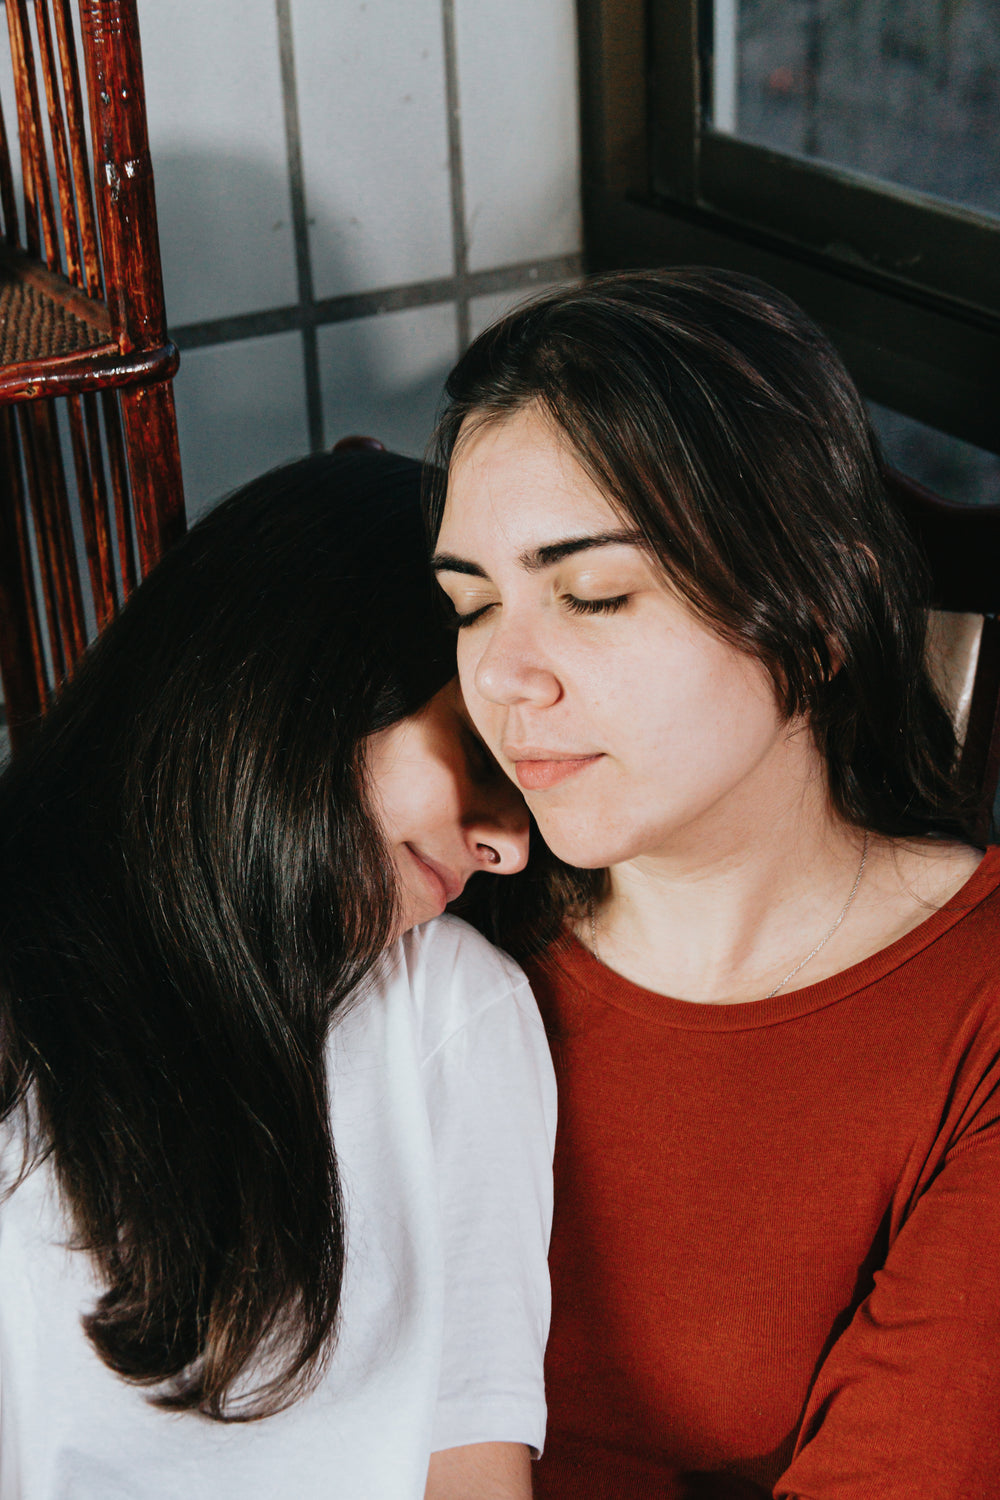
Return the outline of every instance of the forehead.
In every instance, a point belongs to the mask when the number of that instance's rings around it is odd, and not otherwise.
[[[462,428],[450,466],[447,496],[438,543],[441,550],[460,553],[474,545],[507,545],[521,552],[550,543],[557,537],[576,536],[621,524],[621,517],[577,459],[567,439],[552,422],[531,407],[504,418]]]

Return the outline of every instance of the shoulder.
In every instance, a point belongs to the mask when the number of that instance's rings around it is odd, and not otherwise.
[[[525,1025],[541,1032],[541,1021],[528,981],[519,966],[461,919],[446,914],[405,934],[389,957],[387,984],[405,988],[419,1025],[425,1057],[451,1035],[497,1011],[506,1016],[510,1024]]]
[[[996,1014],[1000,1000],[1000,972],[996,962],[997,940],[1000,929],[1000,848],[993,846],[985,852],[954,846],[935,858],[923,853],[923,869],[911,866],[909,889],[914,892],[926,918],[921,928],[931,940],[937,937],[939,928],[944,939],[940,961],[948,964],[949,988],[958,993],[966,992],[984,1002],[987,1009]]]
[[[900,840],[885,840],[873,846],[876,866],[873,883],[888,895],[896,894],[899,899],[909,899],[925,910],[939,909],[964,893],[972,906],[996,900],[1000,883],[1000,849],[994,846],[985,850],[949,840]]]
[[[981,850],[945,841],[883,841],[873,845],[871,884],[855,924],[856,962],[864,959],[892,970],[903,960],[913,975],[935,976],[936,985],[961,1009],[965,1001],[1000,997],[995,951],[1000,910],[1000,848]]]

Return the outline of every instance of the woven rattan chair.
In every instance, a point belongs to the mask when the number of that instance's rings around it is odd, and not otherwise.
[[[0,124],[0,661],[8,723],[14,745],[72,669],[88,640],[113,615],[136,581],[184,528],[184,506],[171,382],[178,354],[166,337],[153,185],[148,148],[141,60],[134,0],[5,0],[15,96]],[[82,42],[82,69],[76,54],[74,9]]]

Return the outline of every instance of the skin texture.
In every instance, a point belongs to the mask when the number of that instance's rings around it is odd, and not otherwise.
[[[530,1500],[532,1489],[528,1449],[521,1444],[501,1443],[483,1443],[446,1450],[432,1455],[424,1500]]]
[[[729,819],[735,802],[772,796],[775,779],[811,772],[812,744],[781,719],[768,673],[757,661],[735,650],[707,627],[667,585],[646,548],[638,540],[608,541],[629,534],[620,517],[548,428],[527,414],[479,431],[460,451],[437,551],[472,557],[488,571],[487,579],[444,569],[437,575],[460,615],[470,617],[459,637],[460,670],[470,715],[505,769],[520,785],[550,847],[570,863],[594,868],[667,853],[686,835],[703,839],[707,825]],[[547,566],[532,554],[570,540],[595,543]]]
[[[401,899],[401,933],[442,913],[446,905],[460,894],[470,876],[482,870],[511,875],[525,866],[528,850],[528,814],[522,798],[506,779],[473,728],[455,680],[440,690],[420,712],[372,736],[368,744],[368,767],[379,820],[395,864]]]
[[[610,869],[609,893],[594,912],[600,958],[619,973],[651,990],[698,1002],[742,1002],[764,997],[819,942],[845,904],[859,867],[863,835],[834,814],[824,766],[807,722],[783,719],[769,675],[758,661],[721,638],[673,589],[646,548],[578,462],[566,439],[544,415],[530,408],[462,431],[451,465],[448,495],[435,557],[437,577],[459,613],[458,669],[471,718],[509,776],[520,785],[545,839],[559,856],[578,867]],[[878,950],[914,926],[969,878],[978,853],[955,845],[872,840],[860,893],[844,923],[791,987],[811,983]],[[576,927],[582,942],[591,942],[589,919]]]

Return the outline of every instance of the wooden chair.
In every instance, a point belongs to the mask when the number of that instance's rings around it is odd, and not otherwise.
[[[899,506],[929,565],[934,595],[927,650],[932,672],[953,715],[961,744],[960,773],[975,800],[978,811],[977,837],[985,844],[990,832],[1000,770],[1000,504],[962,505],[947,501],[892,469],[886,475],[890,497]]]
[[[5,0],[17,122],[0,118],[0,670],[12,743],[38,717],[87,644],[185,525],[184,502],[171,386],[179,356],[166,336],[156,219],[135,0]],[[78,8],[83,67],[77,57],[73,9]]]

